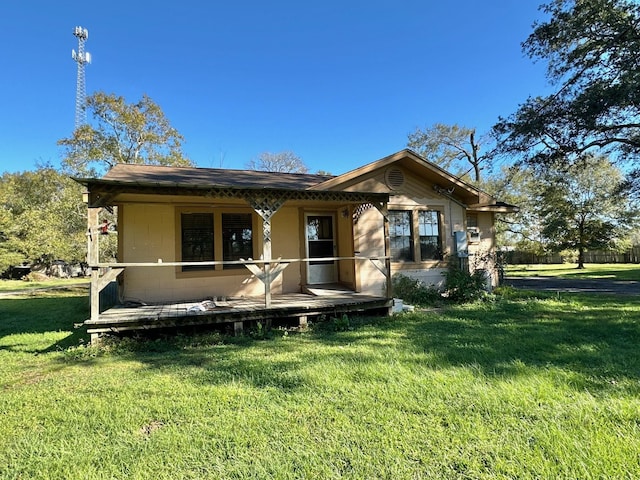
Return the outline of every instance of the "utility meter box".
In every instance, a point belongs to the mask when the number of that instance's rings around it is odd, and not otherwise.
[[[465,258],[469,256],[468,249],[467,231],[455,231],[454,234],[456,249],[457,256],[460,258]]]

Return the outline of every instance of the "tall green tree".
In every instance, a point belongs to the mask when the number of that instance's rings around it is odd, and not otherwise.
[[[557,251],[567,249],[578,250],[578,268],[584,268],[584,252],[589,249],[613,248],[618,241],[629,235],[637,218],[637,212],[630,209],[627,194],[621,193],[619,186],[623,179],[621,172],[606,157],[586,155],[565,171],[556,170],[547,172],[541,183],[537,201],[537,212],[542,220],[542,235],[551,249]]]
[[[37,170],[11,174],[6,172],[0,179],[0,271],[4,271],[8,266],[23,262],[49,264],[54,260],[61,259],[72,262],[80,262],[85,260],[86,243],[86,208],[82,202],[82,190],[81,186],[60,172],[49,166],[41,166]]]
[[[584,154],[600,154],[626,161],[632,165],[628,179],[637,189],[640,175],[640,55],[640,4],[634,0],[554,0],[540,7],[549,16],[548,20],[534,24],[534,31],[523,44],[523,50],[531,59],[547,61],[547,75],[555,90],[551,95],[528,98],[514,114],[500,120],[493,129],[501,139],[500,145],[503,152],[521,156],[527,163],[547,169],[580,161]]]
[[[483,183],[482,188],[495,197],[507,203],[518,206],[518,212],[496,216],[496,240],[499,246],[513,247],[518,250],[538,254],[543,254],[545,247],[542,236],[542,222],[537,208],[538,204],[537,197],[540,191],[545,185],[533,169],[524,165],[503,165],[499,172],[486,179]]]
[[[149,97],[145,95],[136,103],[128,104],[122,96],[97,92],[87,98],[87,110],[92,119],[91,123],[76,129],[71,137],[59,140],[58,144],[64,147],[64,165],[72,173],[78,175],[98,175],[119,163],[154,164],[158,165],[191,166],[192,164],[182,153],[183,137],[171,125],[160,107]]]
[[[0,201],[0,274],[6,271],[9,267],[20,264],[24,260],[24,256],[17,250],[13,236],[13,216],[11,211],[3,204],[1,199],[4,198],[5,174],[0,180]]]
[[[492,149],[486,147],[486,151],[482,151],[482,144],[488,145],[487,139],[480,140],[477,136],[475,129],[457,125],[449,125],[437,123],[423,129],[418,128],[408,135],[408,142],[407,146],[423,157],[439,165],[446,170],[452,171],[461,176],[466,176],[469,172],[473,172],[472,181],[478,183],[482,182],[482,176],[481,172],[491,167]]]

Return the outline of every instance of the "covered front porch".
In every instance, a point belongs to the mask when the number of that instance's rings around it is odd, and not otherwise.
[[[87,187],[88,221],[88,262],[91,269],[91,318],[84,322],[93,340],[101,333],[141,329],[227,323],[239,329],[243,322],[281,318],[299,318],[303,321],[310,316],[376,311],[390,307],[390,275],[387,194],[370,192],[316,191],[273,184],[281,178],[271,174],[258,185],[208,175],[216,185],[194,177],[194,169],[185,171],[128,168],[119,178],[116,171],[103,179],[76,179]],[[116,261],[100,261],[101,209],[117,208],[118,257]],[[211,236],[208,258],[194,260],[185,254],[196,241],[201,242],[205,230]],[[100,291],[116,282],[120,305],[106,309],[100,303]],[[321,296],[310,294],[308,287],[334,282],[342,288]],[[193,227],[184,221],[211,218],[206,227]],[[361,215],[372,213],[377,220],[364,222],[366,229],[357,225]],[[249,246],[233,258],[231,241]],[[244,220],[241,226],[232,223],[237,217]],[[250,178],[255,184],[255,172],[251,172]],[[206,305],[200,312],[197,304]]]
[[[391,306],[391,299],[361,294],[339,288],[326,287],[319,292],[295,293],[274,295],[269,306],[265,306],[264,299],[260,297],[242,298],[218,298],[170,303],[142,304],[130,303],[113,307],[101,312],[97,318],[86,320],[87,332],[93,336],[108,333],[120,333],[135,330],[144,330],[191,327],[209,325],[232,324],[234,333],[240,333],[247,323],[262,322],[268,325],[275,320],[289,319],[297,326],[304,327],[310,321],[321,316],[338,318],[342,315],[365,314],[386,314]]]

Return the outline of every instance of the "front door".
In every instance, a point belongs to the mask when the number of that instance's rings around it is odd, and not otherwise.
[[[326,258],[335,256],[334,221],[334,216],[325,214],[305,214],[306,224],[307,254],[308,258]],[[307,271],[307,284],[320,284],[335,283],[337,280],[337,264],[335,260],[321,260],[317,261],[309,261]]]

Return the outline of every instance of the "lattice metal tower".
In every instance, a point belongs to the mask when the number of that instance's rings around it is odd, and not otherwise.
[[[78,26],[74,28],[73,35],[78,38],[78,52],[72,49],[72,58],[77,64],[77,83],[76,94],[75,117],[75,130],[86,123],[86,108],[85,65],[91,62],[91,54],[85,51],[85,42],[88,37],[88,30]]]

